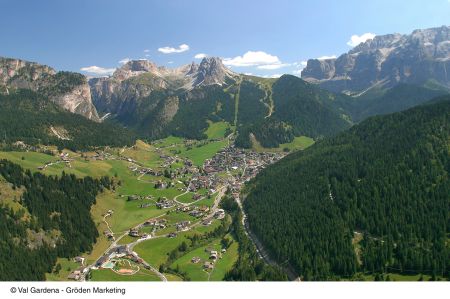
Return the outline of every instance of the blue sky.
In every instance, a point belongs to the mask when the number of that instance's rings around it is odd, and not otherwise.
[[[312,1],[278,0],[274,1],[232,0],[222,1],[206,0],[126,0],[63,0],[0,0],[1,17],[0,22],[0,56],[21,58],[49,65],[59,70],[80,71],[84,69],[98,75],[110,73],[126,58],[152,60],[159,65],[176,66],[199,60],[193,57],[203,54],[225,58],[226,64],[235,71],[265,76],[273,76],[284,73],[297,73],[302,67],[302,62],[308,59],[341,54],[351,49],[349,42],[354,34],[354,43],[365,39],[357,38],[367,33],[379,35],[390,33],[409,33],[414,29],[450,25],[450,0],[402,0],[343,1],[321,0]]]

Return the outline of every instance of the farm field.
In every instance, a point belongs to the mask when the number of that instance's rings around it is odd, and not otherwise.
[[[221,140],[219,141],[213,141],[199,147],[195,146],[190,149],[185,149],[181,151],[180,156],[187,158],[193,161],[194,165],[201,166],[205,160],[210,158],[221,149],[227,145],[227,140]]]
[[[214,122],[208,121],[209,125],[205,133],[208,137],[208,139],[219,139],[225,137],[225,135],[227,128],[231,129],[229,123],[223,121],[212,123]]]
[[[302,136],[298,137],[294,137],[294,139],[292,142],[288,143],[280,144],[278,148],[282,150],[283,150],[286,148],[287,148],[292,151],[295,150],[302,150],[307,148],[313,144],[314,144],[314,140],[311,138],[305,136]]]
[[[314,144],[315,141],[312,138],[305,136],[294,137],[293,141],[289,143],[280,144],[278,147],[274,148],[266,148],[261,145],[252,134],[251,138],[252,144],[252,149],[257,152],[279,152],[283,151],[286,149],[290,150],[288,151],[303,150]]]
[[[167,260],[168,254],[178,246],[184,241],[189,242],[189,240],[185,237],[192,235],[192,232],[189,231],[178,234],[178,236],[174,238],[160,237],[148,240],[141,242],[134,247],[134,250],[146,261],[153,266],[157,268]]]
[[[91,273],[91,281],[161,281],[157,275],[150,271],[145,269],[141,269],[138,273],[131,275],[123,275],[116,273],[109,269],[103,269],[99,270],[93,270]]]
[[[218,260],[215,266],[210,275],[209,280],[212,281],[220,281],[224,278],[226,273],[231,269],[236,262],[238,258],[238,248],[239,244],[233,239],[231,235],[226,235],[226,237],[233,240],[232,243],[224,254],[222,254],[222,258]]]
[[[183,272],[185,272],[188,278],[193,281],[205,281],[209,280],[209,273],[203,269],[204,262],[211,261],[209,258],[211,250],[215,250],[220,252],[220,240],[216,239],[209,244],[205,246],[200,247],[189,252],[184,255],[171,264],[170,268],[174,269],[179,268]],[[194,263],[190,260],[195,257],[200,258],[200,262]]]

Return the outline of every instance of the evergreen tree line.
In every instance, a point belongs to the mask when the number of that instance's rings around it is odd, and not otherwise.
[[[265,114],[260,111],[255,115],[250,107],[242,114],[254,116],[251,121],[239,123],[238,130],[239,134],[236,140],[236,145],[240,147],[247,148],[251,147],[250,132],[254,135],[261,145],[269,148],[276,147],[283,143],[291,142],[295,136],[307,136],[316,139],[335,135],[340,132],[350,127],[351,123],[340,114],[342,114],[334,104],[334,101],[341,100],[346,97],[342,95],[337,95],[320,89],[294,76],[284,75],[277,80],[272,86],[272,91],[273,110],[270,117],[267,110]],[[257,93],[241,87],[239,106],[243,105]],[[258,107],[255,101],[251,107]],[[259,105],[263,105],[260,101]]]
[[[18,220],[24,211],[15,213],[11,209],[0,207],[1,226],[0,231],[1,236],[0,243],[0,280],[43,280],[46,272],[50,272],[58,257],[70,258],[80,253],[92,250],[92,246],[98,236],[97,230],[90,213],[90,208],[95,202],[96,195],[104,189],[112,187],[109,177],[98,179],[87,177],[80,179],[64,173],[60,177],[52,176],[46,176],[40,173],[32,173],[28,170],[24,171],[20,166],[6,160],[0,160],[0,175],[15,188],[26,188],[19,202],[32,216],[30,221]],[[55,248],[45,244],[37,249],[29,249],[27,245],[27,229],[36,232],[43,231],[47,232],[54,231],[59,231],[61,236],[57,239]]]
[[[280,269],[267,264],[259,257],[255,246],[245,233],[242,223],[242,213],[238,205],[229,194],[224,197],[221,203],[222,208],[232,216],[232,223],[230,227],[230,231],[239,244],[238,251],[238,259],[231,270],[225,274],[224,280],[231,281],[254,281],[258,280],[263,281],[287,281],[287,275]]]
[[[98,123],[91,121],[80,115],[64,111],[51,102],[44,96],[30,90],[19,90],[9,95],[0,95],[0,142],[3,148],[6,148],[17,141],[22,141],[29,145],[45,144],[46,145],[56,145],[61,149],[65,148],[73,150],[86,150],[100,146],[113,146],[117,147],[126,145],[129,146],[133,145],[136,138],[134,133],[118,125],[108,122],[102,123]],[[68,140],[60,139],[52,133],[50,127],[58,129],[62,128],[67,134]]]
[[[450,129],[450,97],[440,99],[436,104],[417,107],[403,112],[371,118],[331,139],[322,140],[306,150],[292,154],[261,172],[248,186],[249,192],[244,203],[251,228],[279,261],[288,259],[305,280],[325,280],[351,277],[359,271],[377,274],[391,272],[410,274],[419,273],[448,277],[450,272],[450,250],[448,244],[448,235],[450,231],[450,158],[449,151]],[[359,232],[364,238],[357,244],[352,244]],[[357,257],[354,247],[360,247],[361,253]]]

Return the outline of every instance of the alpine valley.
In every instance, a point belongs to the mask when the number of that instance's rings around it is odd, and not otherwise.
[[[309,59],[301,77],[285,74],[278,78],[267,78],[237,73],[226,67],[220,57],[210,57],[175,68],[162,67],[146,59],[126,61],[109,76],[92,77],[14,58],[0,58],[0,280],[157,281],[402,280],[450,280],[450,75],[450,26],[412,31],[410,35],[392,34],[375,36],[334,59]]]

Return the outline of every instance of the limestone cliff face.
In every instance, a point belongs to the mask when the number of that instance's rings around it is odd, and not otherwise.
[[[83,75],[75,73],[63,72],[58,73],[51,67],[35,63],[17,59],[5,58],[0,58],[0,92],[9,94],[10,91],[21,88],[28,89],[39,92],[46,96],[52,101],[64,109],[84,116],[94,121],[100,121],[95,107],[92,102],[90,90],[87,80]]]
[[[97,111],[91,100],[91,96],[90,87],[86,81],[84,84],[76,86],[69,92],[64,94],[55,96],[50,99],[61,107],[73,113],[79,114],[85,116],[86,118],[99,122],[99,117]]]
[[[336,59],[321,60],[310,59],[302,73],[302,78],[310,82],[318,83],[321,87],[338,92],[358,93],[375,86],[392,87],[399,83],[422,84],[431,79],[450,89],[450,25],[436,28],[416,30],[409,35],[393,34],[378,36],[359,45]]]

